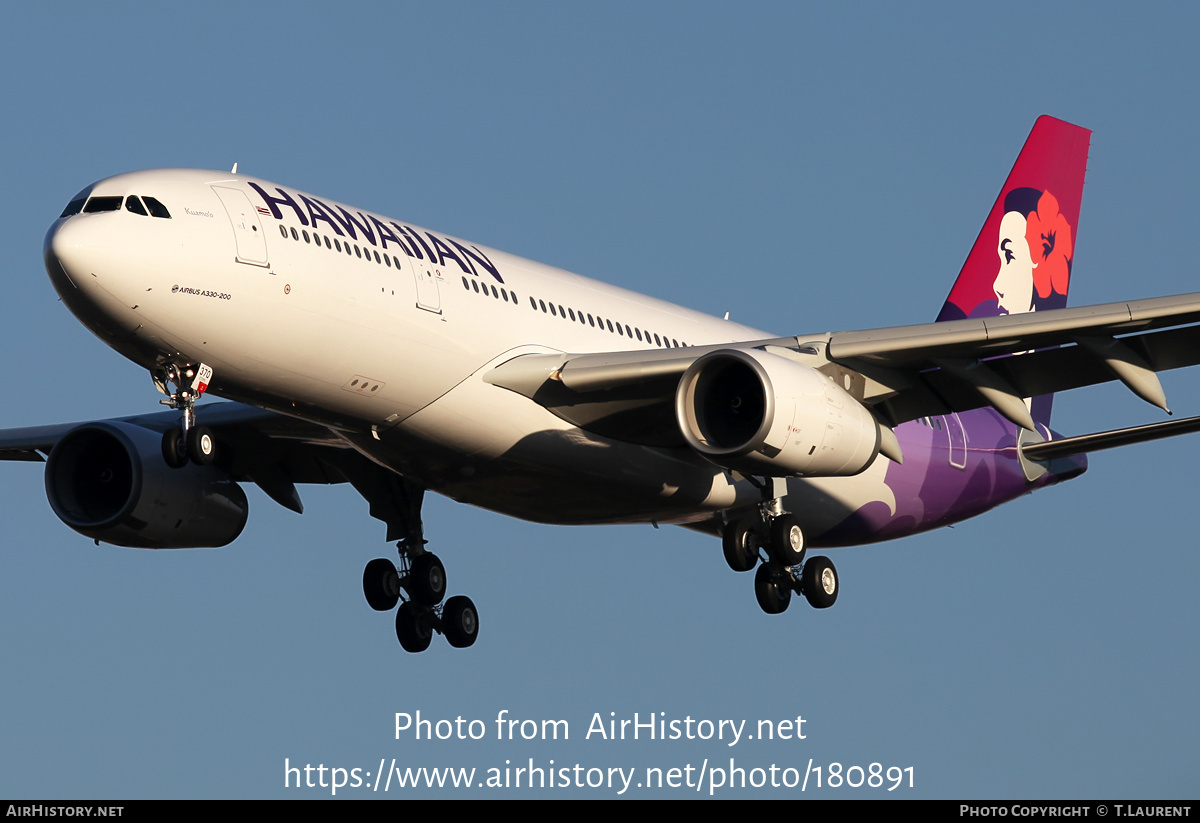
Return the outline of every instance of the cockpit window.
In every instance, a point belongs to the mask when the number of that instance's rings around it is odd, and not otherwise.
[[[125,206],[128,211],[139,215],[146,216],[147,212],[141,201],[135,196],[128,196],[125,201]]]
[[[103,197],[93,197],[89,199],[83,209],[84,213],[92,213],[116,211],[120,209],[124,198],[119,196],[107,196]]]
[[[171,216],[168,210],[161,202],[154,198],[149,196],[143,196],[142,198],[151,215],[155,217],[169,219]]]
[[[64,218],[77,214],[81,212],[86,201],[86,198],[79,198],[69,202],[59,217]]]

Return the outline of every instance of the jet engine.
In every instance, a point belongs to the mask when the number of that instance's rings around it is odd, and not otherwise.
[[[248,518],[248,503],[242,488],[217,467],[190,465],[177,469],[170,468],[162,457],[161,434],[136,425],[119,422],[99,422],[81,425],[62,437],[49,454],[45,472],[45,485],[51,508],[66,525],[87,537],[117,545],[139,548],[183,548],[216,547],[228,544],[240,534]]]
[[[714,464],[747,474],[777,476],[846,476],[861,473],[879,454],[881,434],[878,423],[868,410],[838,385],[810,367],[781,356],[754,349],[729,349],[712,352],[697,359],[683,374],[676,393],[676,418],[689,445]]]

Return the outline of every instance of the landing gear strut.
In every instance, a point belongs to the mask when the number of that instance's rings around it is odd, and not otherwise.
[[[788,608],[793,591],[802,594],[813,608],[828,608],[836,602],[839,586],[836,569],[828,557],[814,556],[805,561],[806,549],[803,532],[797,517],[783,510],[786,482],[781,478],[768,478],[762,485],[763,501],[753,513],[745,513],[726,522],[722,536],[723,551],[726,562],[736,572],[747,572],[757,567],[754,586],[756,598],[763,611],[769,614],[779,614]]]
[[[189,460],[198,465],[208,465],[215,459],[216,445],[211,431],[205,426],[196,424],[195,402],[207,388],[213,374],[213,369],[205,364],[180,366],[171,363],[152,371],[153,380],[160,391],[169,398],[159,402],[181,412],[181,428],[166,430],[162,440],[162,455],[169,466],[181,469]],[[168,390],[168,382],[175,385],[175,391]]]
[[[395,622],[397,638],[403,650],[414,653],[427,650],[435,632],[443,634],[452,647],[461,648],[472,646],[477,638],[479,624],[478,613],[470,598],[460,595],[444,600],[447,588],[446,572],[440,558],[425,549],[420,516],[420,509],[424,488],[402,479],[390,496],[389,538],[393,525],[405,535],[397,544],[400,557],[399,566],[384,557],[370,561],[364,570],[363,587],[368,604],[377,611],[388,611],[397,607]]]
[[[804,535],[797,518],[783,509],[783,499],[786,492],[786,485],[781,478],[768,478],[768,483],[761,485],[764,500],[753,513],[747,513],[729,520],[723,530],[723,549],[726,562],[734,571],[743,572],[753,570],[758,564],[760,547],[765,550],[771,562],[783,567],[796,567],[802,564],[805,556]]]

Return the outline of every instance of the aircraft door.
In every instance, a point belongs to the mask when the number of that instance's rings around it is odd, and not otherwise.
[[[264,267],[268,266],[268,259],[265,235],[257,212],[246,195],[240,190],[226,187],[212,186],[214,191],[222,202],[233,229],[237,248],[236,258],[238,262]]]
[[[416,284],[416,304],[418,308],[437,314],[441,314],[439,282],[441,278],[440,267],[436,267],[427,260],[412,261]]]
[[[417,308],[437,314],[442,314],[440,303],[439,277],[437,275],[437,268],[428,264],[426,260],[414,259],[405,253],[393,253],[396,268],[402,278],[412,277],[415,285],[415,304]],[[395,286],[395,294],[408,294],[407,286],[401,283]]]

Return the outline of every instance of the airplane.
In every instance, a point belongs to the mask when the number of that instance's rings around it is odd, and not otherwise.
[[[71,312],[104,342],[148,372],[169,410],[114,419],[0,430],[0,460],[44,461],[47,500],[64,524],[98,543],[155,549],[227,546],[247,523],[246,482],[289,510],[303,512],[298,483],[351,483],[383,524],[399,558],[372,560],[363,571],[364,596],[373,610],[392,611],[401,648],[420,653],[440,633],[454,647],[469,647],[478,637],[479,615],[470,597],[447,595],[446,567],[427,546],[421,512],[425,490],[515,517],[553,524],[672,523],[719,538],[729,567],[753,574],[757,603],[766,613],[782,613],[795,592],[819,609],[834,605],[841,587],[835,565],[808,550],[888,540],[955,523],[1026,493],[1082,475],[1091,451],[1196,431],[1200,417],[1066,438],[1049,429],[1053,393],[1116,379],[1154,406],[1169,408],[1156,372],[1200,363],[1200,293],[1066,309],[1091,131],[1044,115],[1031,131],[935,322],[857,331],[803,333],[781,337],[281,185],[232,172],[168,169],[119,174],[87,186],[71,200],[45,236],[43,257],[51,282]],[[197,404],[208,393],[228,402]]]

